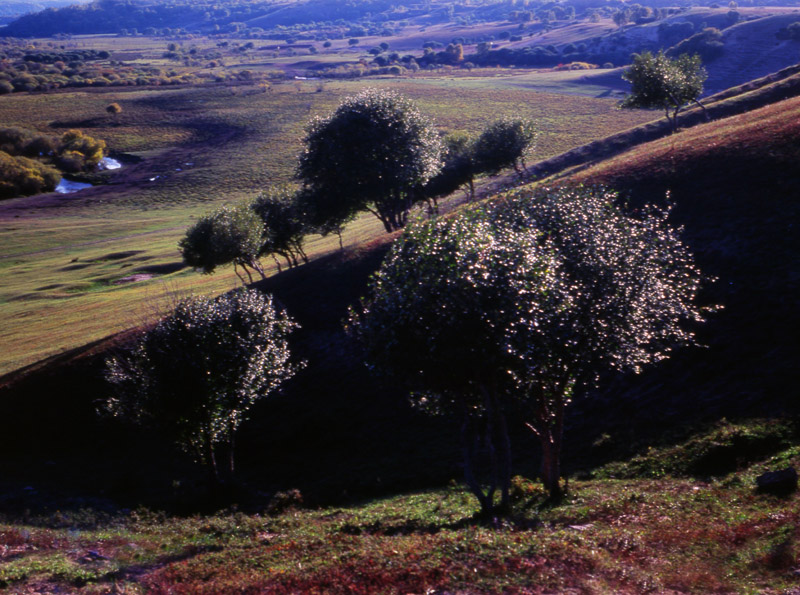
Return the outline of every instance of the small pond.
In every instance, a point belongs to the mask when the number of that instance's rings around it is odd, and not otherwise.
[[[55,189],[55,192],[62,194],[67,194],[77,192],[84,189],[92,187],[92,184],[73,181],[62,178],[59,183]]]

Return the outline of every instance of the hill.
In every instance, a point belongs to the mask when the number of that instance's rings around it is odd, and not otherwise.
[[[707,407],[722,410],[734,409],[742,413],[768,412],[797,406],[790,393],[800,378],[793,362],[795,350],[789,329],[798,326],[798,278],[796,269],[800,212],[795,190],[800,179],[795,163],[799,156],[796,138],[800,131],[800,98],[794,97],[740,115],[696,126],[669,137],[641,145],[568,178],[569,183],[603,184],[619,189],[635,205],[654,202],[664,204],[666,194],[674,205],[673,220],[685,228],[684,237],[691,246],[702,269],[718,279],[708,290],[708,299],[723,304],[725,309],[714,317],[702,333],[710,348],[692,355],[690,361],[680,358],[666,367],[667,378],[656,372],[652,382],[666,403],[676,401],[671,391],[683,393],[680,399],[692,399],[695,413]],[[647,381],[636,390],[646,390]]]
[[[669,189],[677,222],[685,226],[687,239],[704,270],[717,278],[706,299],[726,306],[701,333],[708,349],[687,352],[641,376],[615,379],[612,385],[577,405],[570,432],[580,443],[568,449],[572,471],[596,463],[591,445],[602,433],[613,436],[617,454],[632,453],[636,445],[663,435],[664,431],[725,416],[778,413],[793,405],[790,388],[797,380],[791,340],[784,331],[797,323],[797,277],[791,266],[796,259],[797,202],[790,199],[799,180],[796,168],[800,99],[794,97],[744,114],[695,127],[638,147],[568,178],[569,183],[604,183],[628,193],[633,204],[662,200]],[[385,240],[334,254],[263,282],[303,326],[296,348],[310,366],[288,386],[284,396],[260,407],[242,439],[244,474],[263,490],[298,486],[324,500],[347,493],[372,493],[422,483],[436,483],[458,476],[445,423],[419,418],[405,407],[401,392],[368,376],[340,327],[347,308],[362,294],[368,274],[377,267],[387,245]],[[102,485],[105,493],[130,498],[152,498],[178,505],[186,495],[165,494],[162,489],[170,474],[185,475],[165,459],[148,460],[152,437],[131,435],[124,445],[117,442],[119,429],[98,423],[92,403],[105,393],[100,371],[108,348],[98,346],[87,356],[71,354],[54,358],[49,364],[2,378],[2,400],[16,427],[2,436],[3,452],[15,454],[3,462],[15,468],[6,475],[25,482],[33,461],[57,460],[69,477],[60,477],[60,491],[71,485],[78,491]],[[106,445],[82,463],[79,477],[68,473],[85,448],[98,444]],[[259,471],[264,452],[278,457],[266,479]],[[124,477],[150,477],[135,489]],[[36,444],[19,448],[32,433],[38,436]],[[402,457],[394,448],[403,443]]]
[[[476,505],[459,486],[442,487],[459,476],[452,438],[458,430],[443,422],[419,417],[405,406],[402,393],[367,374],[339,324],[385,253],[391,237],[334,254],[262,282],[304,326],[293,347],[310,365],[279,397],[258,407],[242,438],[242,469],[248,490],[236,496],[242,510],[187,517],[118,508],[140,504],[197,512],[199,477],[156,436],[97,422],[92,403],[104,393],[100,373],[103,358],[125,336],[1,380],[3,413],[15,422],[0,437],[2,467],[0,539],[10,562],[0,569],[0,585],[95,592],[113,584],[159,592],[423,592],[427,590],[566,592],[790,592],[798,586],[797,495],[781,498],[756,493],[752,487],[759,472],[799,462],[796,430],[787,422],[759,422],[751,417],[796,416],[798,297],[797,252],[800,98],[790,98],[640,145],[562,180],[568,183],[603,183],[624,191],[632,208],[672,197],[673,213],[703,270],[717,277],[703,299],[726,306],[699,332],[707,348],[689,350],[639,376],[616,377],[574,405],[567,435],[568,467],[574,473],[567,501],[555,507],[544,502],[540,489],[522,478],[515,480],[515,510],[509,519],[484,523],[470,516]],[[534,459],[520,427],[514,428],[527,460],[517,461],[517,471],[532,477]],[[272,497],[277,489],[301,488]]]

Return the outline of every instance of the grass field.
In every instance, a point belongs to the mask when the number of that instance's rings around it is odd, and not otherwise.
[[[55,512],[22,520],[0,519],[0,585],[12,593],[65,591],[84,593],[418,593],[429,592],[502,593],[790,593],[800,582],[796,569],[800,515],[797,496],[782,497],[760,494],[754,489],[755,477],[764,470],[800,461],[800,451],[779,437],[792,433],[786,425],[757,421],[744,425],[725,424],[671,449],[653,449],[634,461],[617,463],[613,470],[633,478],[570,481],[568,498],[558,506],[546,503],[540,486],[518,476],[513,482],[514,512],[507,518],[487,521],[476,518],[474,497],[457,486],[393,496],[338,507],[304,508],[301,493],[277,494],[260,514],[224,511],[214,515],[179,517],[143,510],[110,514],[97,511]],[[678,472],[681,464],[688,467],[712,445],[732,447],[736,439],[778,439],[772,454],[724,475],[703,479]]]
[[[0,202],[0,269],[3,281],[0,290],[0,374],[126,328],[166,292],[219,292],[239,282],[229,269],[208,277],[181,268],[177,242],[193,219],[220,203],[252,198],[267,184],[291,180],[305,124],[312,116],[328,114],[342,97],[368,85],[395,89],[415,100],[424,112],[434,117],[441,131],[479,132],[488,121],[504,116],[533,117],[541,131],[534,159],[546,157],[652,118],[648,112],[617,111],[614,99],[590,97],[602,89],[589,85],[579,94],[580,83],[560,72],[537,81],[537,75],[509,73],[503,76],[391,78],[345,82],[296,81],[272,85],[267,91],[257,86],[204,86],[161,89],[97,89],[40,94],[13,94],[0,101],[0,122],[48,131],[78,128],[106,141],[111,151],[142,160],[96,177],[105,183],[76,195],[31,197]],[[381,232],[369,217],[354,223],[344,234],[348,244]],[[338,247],[336,239],[311,239],[308,252],[315,257]],[[105,106],[118,101],[123,111],[116,119],[105,114]],[[134,48],[122,37],[120,51],[151,51],[155,48]],[[153,276],[136,282],[119,282],[134,274]],[[95,38],[84,43],[109,44],[108,38]],[[553,93],[561,85],[566,94]]]

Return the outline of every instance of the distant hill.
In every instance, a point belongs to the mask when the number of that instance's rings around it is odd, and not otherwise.
[[[690,52],[700,52],[709,75],[705,90],[708,95],[771,73],[800,61],[800,42],[793,40],[781,40],[776,37],[777,32],[800,19],[800,11],[790,7],[744,7],[736,10],[698,7],[681,9],[657,20],[618,27],[609,19],[601,19],[594,23],[585,21],[557,22],[530,35],[511,37],[511,42],[498,44],[493,50],[469,55],[467,59],[482,65],[552,66],[577,62],[622,66],[630,63],[631,55],[645,51],[685,51],[681,42],[710,30],[709,37],[719,39],[711,42],[713,49],[699,42]]]
[[[13,19],[26,14],[39,12],[49,8],[57,8],[80,4],[85,4],[92,0],[4,0],[0,5],[0,19]]]
[[[779,40],[776,36],[779,30],[795,22],[800,22],[800,12],[792,12],[743,21],[723,31],[723,41],[725,49],[721,56],[707,66],[709,77],[706,83],[706,91],[710,93],[717,92],[743,82],[767,75],[788,65],[800,62],[800,41],[792,40]]]

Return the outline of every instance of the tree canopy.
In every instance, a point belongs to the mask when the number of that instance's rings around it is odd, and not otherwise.
[[[439,171],[441,164],[442,142],[432,123],[424,117],[410,100],[390,91],[366,89],[356,95],[346,98],[328,118],[314,118],[307,127],[304,150],[300,157],[297,173],[312,204],[317,225],[326,222],[330,228],[343,224],[361,211],[368,210],[379,218],[388,232],[405,226],[409,210],[417,198],[413,192],[414,187],[423,184]]]
[[[101,406],[105,412],[132,422],[157,426],[172,437],[180,446],[208,466],[215,482],[230,479],[234,470],[234,436],[255,402],[273,392],[299,368],[291,363],[287,336],[297,325],[286,315],[276,310],[271,298],[255,290],[240,289],[214,298],[191,298],[181,301],[172,313],[143,335],[129,351],[107,361],[106,377],[114,392]]]
[[[285,259],[290,267],[297,265],[299,260],[308,263],[308,258],[304,250],[303,244],[307,229],[301,213],[301,206],[298,201],[298,194],[296,190],[288,186],[274,186],[267,189],[255,199],[251,205],[252,210],[261,218],[264,226],[264,236],[259,255],[280,255]]]
[[[225,206],[201,218],[187,230],[186,235],[178,244],[185,263],[209,275],[219,266],[233,263],[235,271],[241,266],[252,281],[248,267],[258,271],[263,278],[264,272],[258,260],[264,241],[264,224],[260,216],[247,205]],[[244,279],[240,274],[240,278],[244,284]]]
[[[622,107],[631,108],[658,108],[663,109],[668,120],[672,125],[677,130],[677,114],[687,104],[694,102],[702,106],[698,100],[703,91],[703,84],[707,77],[699,56],[684,54],[674,59],[667,57],[662,51],[655,55],[649,52],[633,55],[633,64],[623,73],[623,79],[631,83],[631,94],[621,103]]]
[[[480,171],[494,175],[508,167],[513,167],[519,174],[525,167],[525,155],[534,148],[537,134],[535,126],[532,121],[525,119],[503,119],[490,124],[479,137],[475,143],[474,152],[474,159]]]
[[[415,402],[430,410],[462,416],[466,479],[485,512],[491,510],[494,491],[499,488],[506,503],[510,469],[510,451],[504,411],[520,406],[529,428],[539,437],[542,448],[542,480],[553,497],[559,496],[560,455],[565,409],[575,393],[595,384],[604,369],[633,369],[666,358],[675,346],[693,343],[693,334],[683,325],[702,320],[702,310],[694,304],[702,277],[674,229],[667,223],[668,210],[649,208],[635,218],[620,209],[616,194],[602,189],[523,191],[480,210],[412,226],[395,245],[371,283],[370,295],[351,317],[351,329],[363,342],[371,365],[394,375],[423,396]],[[483,433],[496,466],[486,490],[471,476],[474,433]]]

